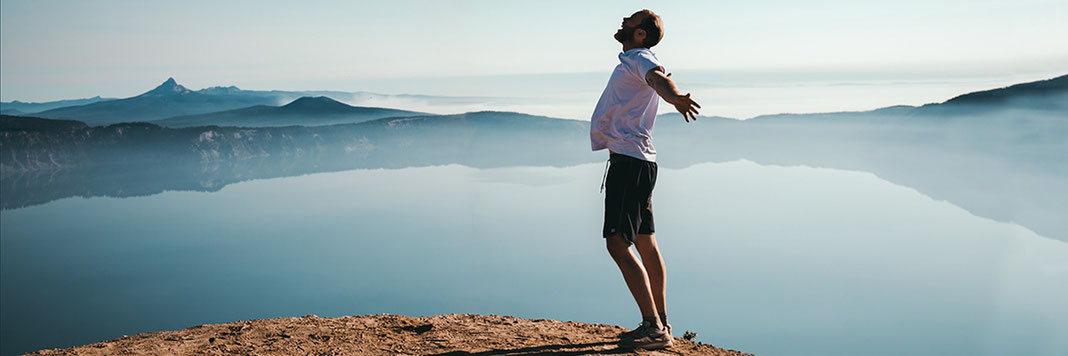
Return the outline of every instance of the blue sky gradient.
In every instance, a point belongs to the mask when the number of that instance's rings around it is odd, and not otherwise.
[[[625,15],[647,6],[664,17],[666,37],[654,50],[674,74],[693,72],[728,73],[734,71],[772,73],[851,73],[934,78],[949,75],[986,79],[1025,76],[1037,79],[1068,73],[1068,17],[1068,2],[1043,0],[999,1],[824,1],[684,2],[650,3],[634,1],[399,1],[377,2],[321,1],[188,1],[168,3],[133,1],[32,1],[6,0],[0,3],[0,98],[4,100],[41,101],[99,95],[117,97],[135,95],[171,76],[191,88],[230,84],[249,89],[322,89],[436,94],[457,92],[440,83],[446,78],[513,78],[517,75],[560,73],[608,73],[617,62],[618,45],[611,37]],[[481,89],[479,84],[458,91],[466,95],[524,95],[522,80]]]

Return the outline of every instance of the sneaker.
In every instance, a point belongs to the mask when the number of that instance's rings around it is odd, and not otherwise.
[[[633,336],[638,334],[642,332],[642,330],[646,327],[644,322],[639,325],[639,326],[632,330],[620,333],[618,335],[621,339],[626,338],[633,338]],[[672,328],[670,324],[665,324],[666,329],[667,333],[670,338],[674,338],[672,335]]]
[[[646,323],[642,322],[639,326],[632,330],[620,333],[618,336],[622,339],[628,338],[632,338],[636,335],[643,332],[643,331],[646,327]]]
[[[637,329],[633,330],[629,337],[624,337],[620,342],[621,346],[627,348],[658,349],[668,347],[673,344],[672,338],[669,333],[667,327],[658,328],[653,324],[644,321]]]

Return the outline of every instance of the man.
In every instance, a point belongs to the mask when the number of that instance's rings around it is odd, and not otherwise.
[[[621,62],[615,69],[596,107],[591,120],[591,141],[593,150],[610,149],[610,164],[602,186],[605,190],[605,216],[603,232],[608,251],[620,269],[631,293],[637,303],[643,318],[638,328],[621,335],[621,346],[653,349],[672,346],[671,326],[667,323],[665,304],[665,267],[655,239],[651,199],[657,173],[656,154],[651,142],[651,133],[660,98],[675,106],[687,122],[697,117],[699,105],[688,94],[682,95],[650,49],[663,38],[663,27],[661,18],[650,10],[641,10],[624,19],[621,27],[613,37],[622,44],[623,52],[618,55]],[[641,264],[630,248],[633,243],[641,256]]]

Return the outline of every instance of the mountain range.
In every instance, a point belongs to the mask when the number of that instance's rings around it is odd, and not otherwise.
[[[9,102],[4,102],[0,103],[0,114],[12,115],[25,114],[30,114],[57,108],[89,104],[102,101],[113,100],[113,98],[104,98],[96,96],[91,98],[62,100],[46,102],[23,102],[16,100]]]
[[[313,126],[361,122],[388,117],[427,115],[426,113],[395,109],[351,106],[325,96],[302,97],[282,106],[261,105],[225,111],[173,117],[152,122],[165,127],[184,127],[216,125],[221,126],[260,127],[290,126],[294,125]]]
[[[318,90],[306,91],[258,90],[244,90],[234,86],[218,86],[195,90],[191,90],[179,84],[171,77],[155,88],[134,97],[114,99],[96,97],[85,99],[66,100],[38,103],[27,103],[18,101],[0,102],[0,115],[28,115],[45,118],[78,120],[94,126],[124,122],[157,121],[175,117],[199,115],[260,106],[281,106],[303,97],[326,97],[342,103],[364,103],[377,107],[353,106],[367,110],[350,110],[352,120],[338,118],[323,121],[329,123],[358,122],[385,112],[376,106],[404,103],[424,104],[433,103],[455,106],[462,103],[473,104],[485,102],[488,98],[413,95],[403,94],[396,95],[357,91],[351,92]],[[220,120],[238,120],[234,124],[249,125],[259,125],[243,118],[243,114],[257,114],[256,109],[243,112],[221,114]],[[271,113],[276,118],[264,120],[264,125],[274,122],[293,121],[295,111],[282,110]],[[196,120],[211,119],[207,117],[188,118],[172,121],[173,125],[182,125],[183,120]],[[299,124],[306,124],[308,120],[298,120]],[[405,110],[392,109],[412,113],[418,112]],[[323,112],[312,112],[313,116]]]
[[[457,163],[475,167],[562,165],[603,162],[602,152],[589,151],[589,122],[507,112],[478,112],[455,115],[411,114],[324,126],[248,127],[218,126],[168,127],[146,122],[94,126],[81,121],[9,116],[0,116],[0,172],[4,209],[36,204],[68,196],[123,196],[152,194],[173,189],[212,190],[243,180],[362,168],[392,168]],[[1068,199],[1068,148],[1068,75],[1051,79],[962,95],[945,102],[920,106],[897,106],[862,112],[768,115],[748,120],[701,116],[697,122],[685,123],[678,114],[660,115],[654,132],[659,164],[666,168],[680,168],[703,162],[724,162],[743,159],[769,165],[801,165],[870,172],[892,182],[911,187],[935,199],[949,201],[977,215],[1005,222],[1016,222],[1046,236],[1068,241]],[[282,107],[264,106],[223,112],[236,118],[254,117],[257,109],[266,117],[294,109],[322,119],[357,109],[326,98],[302,98]],[[173,87],[157,95],[189,95],[187,90]],[[239,89],[221,87],[213,90],[240,93]]]
[[[1055,114],[1068,112],[1068,74],[1054,78],[1012,85],[1005,87],[963,94],[940,103],[931,103],[918,106],[898,105],[867,111],[846,112],[761,115],[745,121],[770,119],[801,118],[820,118],[825,119],[848,118],[858,119],[865,118],[897,118],[916,117],[923,118],[970,115],[977,113],[989,114],[995,111],[1001,112],[1008,111],[1036,112],[1040,114]]]
[[[174,116],[207,113],[257,105],[277,105],[275,98],[255,95],[243,95],[227,93],[211,94],[190,90],[177,83],[173,78],[170,78],[156,88],[135,97],[103,101],[80,105],[56,108],[34,114],[34,116],[44,118],[78,120],[91,125],[101,125],[121,122],[150,121]]]

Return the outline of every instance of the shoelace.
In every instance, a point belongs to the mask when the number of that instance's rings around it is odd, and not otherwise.
[[[643,321],[638,327],[634,329],[634,332],[639,332],[643,329],[648,328],[652,326],[651,324],[647,327],[645,323]],[[661,328],[670,334],[670,325],[668,324],[663,324]]]
[[[627,336],[625,337],[633,337],[639,335],[644,332],[644,329],[646,329],[645,323],[644,322],[639,324],[639,326],[627,332],[622,333]]]

